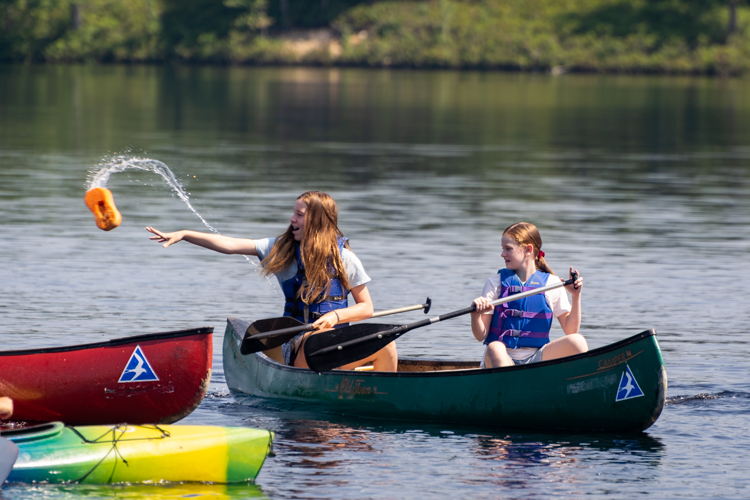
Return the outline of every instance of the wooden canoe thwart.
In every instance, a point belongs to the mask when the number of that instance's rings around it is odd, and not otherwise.
[[[230,390],[256,396],[302,402],[341,413],[404,420],[431,421],[538,430],[613,431],[641,431],[652,425],[660,415],[666,400],[667,376],[655,332],[648,330],[621,341],[575,356],[527,365],[490,369],[479,369],[479,362],[413,359],[400,359],[398,373],[335,370],[319,374],[309,370],[282,365],[262,353],[240,355],[240,344],[249,322],[229,317],[224,338],[223,359],[225,376]]]
[[[14,399],[14,420],[38,422],[62,421],[74,425],[114,424],[124,422],[135,424],[172,423],[188,415],[199,405],[206,393],[211,375],[213,326],[193,329],[128,337],[104,342],[62,347],[12,351],[0,351],[0,393]]]

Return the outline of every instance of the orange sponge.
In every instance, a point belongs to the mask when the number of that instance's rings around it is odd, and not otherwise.
[[[86,192],[85,203],[95,216],[97,226],[101,229],[107,231],[116,228],[121,222],[123,218],[115,206],[112,194],[108,188],[96,187]]]

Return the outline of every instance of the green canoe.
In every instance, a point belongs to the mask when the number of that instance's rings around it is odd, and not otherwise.
[[[339,413],[404,420],[417,420],[540,430],[615,431],[640,431],[652,425],[661,413],[666,399],[667,377],[655,332],[648,330],[624,340],[575,356],[528,365],[491,369],[479,369],[479,362],[414,359],[400,359],[397,373],[335,370],[320,374],[304,369],[281,365],[262,353],[240,355],[240,343],[249,323],[230,316],[224,337],[223,362],[226,380],[230,390],[255,396],[301,402]]]

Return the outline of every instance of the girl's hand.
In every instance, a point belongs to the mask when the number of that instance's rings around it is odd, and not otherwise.
[[[583,284],[583,278],[579,275],[575,282],[571,285],[566,286],[565,288],[573,297],[580,296]],[[570,267],[570,278],[572,278],[574,272],[577,273],[579,272]]]
[[[157,236],[150,237],[150,240],[156,240],[160,243],[163,243],[162,247],[166,248],[182,240],[184,234],[180,231],[171,233],[163,233],[159,231],[152,227],[146,227],[146,230]]]
[[[313,323],[313,326],[318,330],[330,329],[340,322],[339,317],[337,313],[332,311],[325,314]]]
[[[491,305],[491,301],[486,297],[482,296],[477,298],[472,302],[476,308],[476,312],[484,312],[493,308],[494,306]]]

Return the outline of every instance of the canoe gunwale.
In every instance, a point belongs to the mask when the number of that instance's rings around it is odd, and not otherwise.
[[[110,347],[157,340],[168,340],[197,335],[212,334],[214,329],[213,325],[202,327],[182,330],[152,333],[114,339],[105,341],[67,346],[51,347],[17,350],[10,350],[0,351],[0,356],[16,356],[47,353],[57,353],[106,347]]]
[[[599,356],[652,336],[656,337],[655,329],[649,329],[627,338],[583,353],[571,356],[529,364],[495,368],[473,368],[449,370],[419,371],[388,372],[345,370],[331,370],[320,375],[332,374],[339,375],[354,375],[361,378],[394,377],[452,377],[468,375],[504,373],[512,371],[529,370],[571,362],[582,359]],[[319,375],[306,368],[295,367],[281,364],[273,360],[261,352],[245,355],[248,356],[256,356],[259,361],[277,370],[288,371],[299,373],[307,372],[315,376]],[[403,357],[403,360],[428,362],[433,361],[451,361],[451,360]]]

